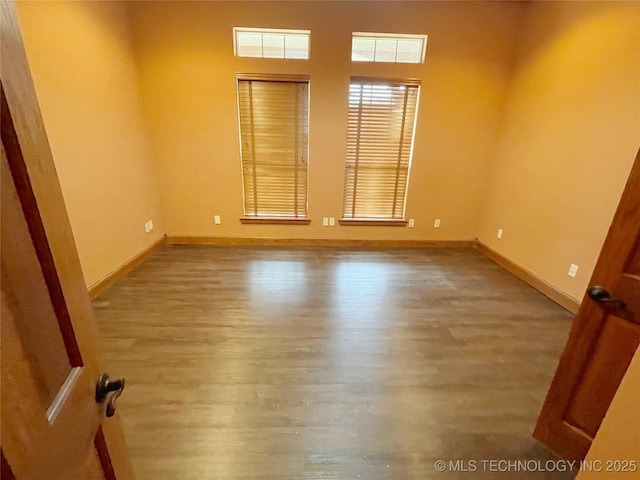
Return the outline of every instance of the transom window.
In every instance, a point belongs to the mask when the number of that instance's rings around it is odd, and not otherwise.
[[[240,138],[245,214],[244,221],[282,218],[292,220],[304,220],[307,214],[308,139],[309,111],[309,79],[291,79],[283,78],[270,80],[238,78],[237,82]]]
[[[310,30],[290,30],[234,27],[234,52],[236,56],[245,57],[271,58],[290,59],[309,59]]]
[[[381,221],[393,224],[404,224],[405,203],[412,153],[414,132],[418,106],[419,84],[415,82],[390,82],[379,80],[352,78],[349,90],[349,112],[342,223],[373,221]]]
[[[426,35],[392,34],[356,32],[352,34],[352,61],[357,62],[378,62],[401,63],[423,63],[424,59],[427,37]]]

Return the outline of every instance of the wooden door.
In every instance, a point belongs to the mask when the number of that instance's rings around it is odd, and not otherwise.
[[[97,354],[97,336],[92,310],[57,178],[20,35],[13,4],[3,0],[1,7],[1,139],[1,324],[1,440],[2,478],[80,480],[133,478],[118,416],[105,420],[105,403],[96,402],[96,380],[105,369]]]
[[[573,327],[537,423],[534,436],[563,457],[574,460],[583,459],[586,454],[615,393],[640,342],[640,150],[639,152],[591,279],[590,287],[574,320]],[[628,412],[634,416],[638,412]]]

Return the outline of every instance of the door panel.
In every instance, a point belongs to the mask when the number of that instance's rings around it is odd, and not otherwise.
[[[640,155],[639,151],[620,202],[591,279],[591,285],[603,287],[610,294],[610,298],[586,295],[574,320],[573,326],[533,435],[559,454],[574,461],[584,458],[640,342]]]
[[[604,326],[593,347],[591,357],[587,361],[584,368],[583,375],[569,406],[567,414],[567,420],[569,424],[580,428],[592,438],[594,437],[632,358],[636,348],[640,341],[640,326],[632,324],[621,318],[611,314],[604,322]]]
[[[49,290],[29,230],[3,146],[0,176],[2,180],[1,295],[2,333],[2,400],[3,418],[2,431],[3,447],[15,475],[19,478],[71,478],[67,473],[86,467],[86,460],[93,448],[93,439],[102,420],[102,405],[95,404],[95,382],[100,372],[82,363],[77,347],[70,352],[75,356],[72,360],[65,345],[76,345],[75,338],[65,342],[50,297]],[[57,281],[50,278],[49,283]]]
[[[48,298],[49,294],[42,270],[33,244],[30,239],[29,228],[16,190],[3,146],[2,151],[2,175],[1,179],[2,213],[2,224],[6,227],[2,231],[1,256],[2,260],[3,290],[11,299],[10,304],[19,317],[30,318],[30,322],[22,322],[16,325],[18,335],[23,345],[27,357],[32,359],[31,370],[39,387],[40,395],[49,402],[53,400],[73,369],[82,365],[80,355],[73,332],[66,343],[51,302],[34,302],[32,298]],[[56,279],[49,279],[49,283],[56,282]]]
[[[0,0],[2,35],[0,43],[2,60],[0,64],[1,136],[1,277],[0,281],[2,345],[1,355],[2,473],[22,480],[37,479],[87,479],[124,480],[133,478],[118,416],[105,421],[105,404],[95,403],[95,382],[105,370],[97,351],[97,335],[93,314],[35,93],[12,1]]]
[[[79,469],[78,474],[78,478],[90,480],[107,480],[103,469],[100,460],[97,450],[91,447],[85,460]]]

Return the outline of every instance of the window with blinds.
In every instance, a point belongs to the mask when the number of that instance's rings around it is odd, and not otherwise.
[[[308,131],[308,80],[263,80],[238,78],[237,85],[242,168],[243,175],[245,219],[265,219],[281,217],[292,219],[304,219],[307,214]]]
[[[352,78],[349,90],[349,106],[347,150],[343,206],[343,222],[371,220],[403,224],[407,187],[411,162],[413,140],[418,104],[419,84],[410,82],[386,82]]]

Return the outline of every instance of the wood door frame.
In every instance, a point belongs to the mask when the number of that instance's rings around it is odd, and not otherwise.
[[[49,247],[48,267],[56,271],[60,298],[68,312],[70,326],[77,340],[85,365],[102,372],[99,352],[95,351],[98,344],[98,336],[92,308],[86,288],[76,288],[85,283],[50,147],[23,43],[14,2],[10,0],[0,0],[1,26],[0,51],[2,61],[0,65],[0,78],[2,86],[2,140],[9,156],[20,159],[25,171],[19,172],[33,194],[33,202],[28,208],[28,215],[38,216]],[[126,449],[120,419],[116,416],[104,422],[98,437],[103,435],[105,448],[97,450],[102,457],[106,454],[117,479],[134,478]]]

